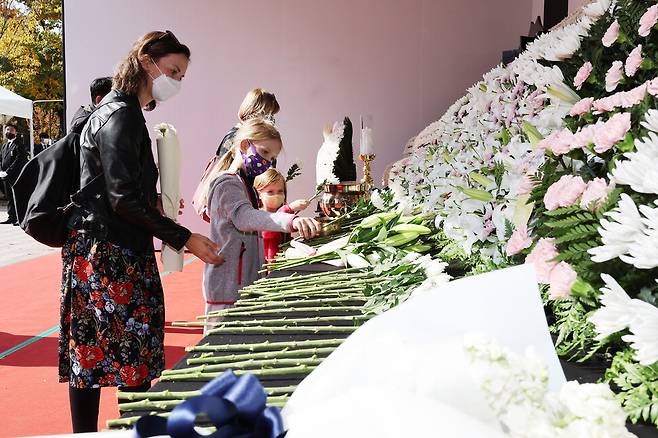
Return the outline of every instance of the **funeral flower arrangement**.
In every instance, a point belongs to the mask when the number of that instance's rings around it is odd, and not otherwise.
[[[586,6],[577,21],[538,37],[521,56],[508,66],[492,69],[438,120],[414,138],[413,154],[397,166],[391,187],[398,202],[435,215],[435,226],[454,251],[438,255],[445,262],[478,259],[480,269],[493,268],[520,263],[535,263],[560,354],[572,360],[597,360],[607,368],[605,379],[614,388],[631,420],[658,424],[658,218],[658,70],[655,60],[658,54],[658,3],[647,0],[598,0]]]
[[[359,323],[413,296],[455,278],[522,263],[534,263],[558,353],[571,361],[592,361],[605,369],[604,383],[593,385],[566,384],[558,394],[548,394],[546,370],[531,357],[522,358],[485,343],[467,345],[473,361],[482,365],[482,384],[494,411],[511,436],[631,436],[624,428],[625,419],[658,425],[658,69],[658,0],[596,0],[584,7],[578,20],[539,36],[513,63],[492,69],[438,119],[413,139],[411,155],[394,167],[389,191],[373,192],[370,199],[328,225],[338,225],[338,234],[305,244],[293,240],[265,270],[288,269],[315,262],[327,262],[343,267],[338,271],[286,279],[266,278],[244,289],[236,307],[211,316],[244,316],[297,313],[300,309],[351,314],[289,318],[211,323],[217,333],[286,333],[290,331],[351,333]],[[163,380],[208,378],[227,368],[262,366],[261,375],[307,374],[342,341],[338,340],[305,341],[300,345],[322,350],[276,351],[268,343],[248,345],[253,354],[190,360],[200,367],[166,372]],[[355,178],[351,149],[351,124],[348,119],[328,131],[317,158],[317,185]],[[294,387],[270,394],[273,402],[283,404]],[[122,411],[146,405],[122,404]],[[197,351],[225,347],[206,346]],[[180,402],[168,400],[162,407]]]

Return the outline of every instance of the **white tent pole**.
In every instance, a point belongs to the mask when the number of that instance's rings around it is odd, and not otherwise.
[[[33,158],[34,156],[34,140],[33,123],[33,119],[34,115],[33,110],[30,119],[30,157]]]

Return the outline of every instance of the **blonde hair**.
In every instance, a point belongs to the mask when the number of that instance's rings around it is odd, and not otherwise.
[[[287,198],[287,186],[285,178],[276,168],[270,168],[262,174],[255,178],[253,186],[256,191],[259,192],[269,185],[280,181],[283,185],[284,193],[284,198]]]
[[[225,171],[229,169],[243,140],[253,141],[276,140],[281,141],[281,137],[279,132],[273,124],[260,118],[256,118],[248,120],[241,124],[235,135],[232,148],[220,158],[219,171]]]
[[[239,108],[238,117],[241,123],[253,118],[266,118],[279,112],[280,107],[274,94],[261,88],[256,88],[247,93]]]

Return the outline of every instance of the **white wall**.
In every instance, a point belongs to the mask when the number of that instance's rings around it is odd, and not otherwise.
[[[276,120],[284,136],[285,152],[279,166],[284,172],[295,159],[303,159],[303,175],[291,183],[291,198],[313,194],[315,157],[322,140],[322,125],[349,115],[357,126],[360,113],[373,113],[377,158],[374,164],[375,180],[380,181],[384,166],[400,157],[402,147],[409,138],[442,115],[445,109],[485,72],[499,62],[502,50],[518,47],[519,35],[528,33],[533,4],[527,0],[245,0],[238,1],[224,0],[65,0],[67,109],[69,119],[78,106],[88,102],[88,84],[92,78],[110,74],[136,38],[147,31],[171,29],[192,50],[192,60],[181,94],[146,116],[149,126],[165,121],[176,125],[185,151],[184,164],[183,195],[189,201],[205,164],[226,131],[235,123],[238,106],[247,91],[257,85],[275,92],[283,109]],[[206,228],[189,207],[182,222],[200,232]],[[358,131],[355,131],[355,153],[358,154]]]

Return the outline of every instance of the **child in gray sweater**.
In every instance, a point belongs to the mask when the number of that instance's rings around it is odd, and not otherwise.
[[[211,231],[210,238],[222,248],[219,253],[226,261],[221,265],[206,264],[204,269],[203,290],[206,303],[206,314],[232,306],[238,298],[238,290],[251,284],[258,278],[258,273],[264,262],[264,251],[260,231],[273,231],[291,233],[296,230],[305,238],[314,237],[319,231],[320,225],[313,219],[282,212],[271,213],[258,209],[257,198],[253,188],[253,179],[267,170],[282,148],[281,136],[272,124],[261,119],[251,119],[244,123],[236,133],[234,147],[222,157],[223,172],[211,184],[208,195],[208,211],[211,221]]]

